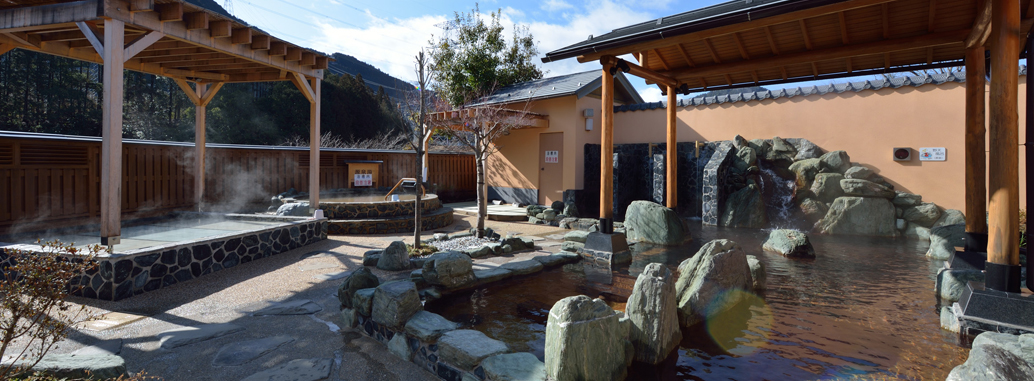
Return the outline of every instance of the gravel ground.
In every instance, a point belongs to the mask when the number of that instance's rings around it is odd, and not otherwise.
[[[144,371],[167,380],[237,380],[295,359],[328,358],[335,362],[329,380],[433,380],[438,378],[412,363],[403,361],[388,352],[385,346],[350,329],[342,329],[336,292],[343,276],[361,266],[363,252],[372,249],[384,249],[392,240],[412,241],[412,234],[403,235],[333,236],[326,240],[285,253],[224,270],[217,273],[116,302],[71,298],[72,302],[85,306],[89,315],[95,316],[116,312],[144,315],[141,319],[117,327],[99,331],[77,329],[51,353],[67,353],[108,340],[121,340],[121,353],[130,372]],[[225,345],[269,337],[288,334],[294,340],[239,366],[215,366],[212,359]],[[165,330],[210,323],[230,323],[244,327],[243,331],[171,349],[160,348],[158,334]],[[253,312],[276,303],[309,299],[323,309],[312,315],[275,316],[252,316]],[[487,221],[486,225],[502,235],[544,236],[566,232],[559,228],[525,223]],[[510,261],[548,254],[558,246],[543,250],[483,258],[475,261],[476,268],[490,268]],[[476,218],[457,214],[453,225],[430,232],[422,239],[431,240],[434,233],[452,233],[468,230]],[[390,272],[370,268],[382,281],[409,278],[409,271]],[[449,245],[473,244],[473,239],[464,238],[449,241]]]
[[[483,238],[480,239],[472,236],[470,237],[466,237],[450,239],[445,241],[440,241],[430,242],[430,244],[436,247],[440,251],[460,251],[479,247],[489,243],[499,242],[495,240]]]

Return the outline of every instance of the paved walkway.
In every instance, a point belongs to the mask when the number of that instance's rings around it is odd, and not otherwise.
[[[317,371],[315,376],[307,377],[305,371],[292,370],[293,379],[362,380],[435,380],[432,374],[389,353],[385,346],[350,329],[341,329],[336,291],[345,275],[361,266],[362,253],[371,249],[382,249],[395,240],[411,240],[411,235],[332,236],[327,240],[279,255],[248,263],[207,276],[117,302],[73,298],[74,302],[85,305],[91,315],[100,319],[74,332],[51,353],[69,353],[81,350],[117,352],[125,359],[130,372],[144,371],[167,380],[241,380],[257,373],[304,362],[299,368]],[[554,238],[539,241],[544,250],[485,259],[480,265],[490,267],[509,260],[520,260],[557,251],[559,247],[555,239],[565,231],[553,227],[523,223],[488,221],[486,225],[501,233]],[[474,221],[473,217],[458,215],[453,225],[429,233],[468,230]],[[392,273],[371,269],[382,279],[408,278],[408,271]]]

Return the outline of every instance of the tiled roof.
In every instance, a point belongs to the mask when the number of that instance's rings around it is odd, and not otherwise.
[[[885,88],[898,88],[907,86],[916,87],[928,84],[938,85],[949,82],[965,83],[965,71],[954,71],[947,73],[929,74],[897,77],[886,79],[878,79],[854,82],[838,83],[827,85],[816,85],[805,87],[787,88],[775,90],[764,90],[758,91],[746,90],[742,92],[716,96],[701,96],[678,100],[678,107],[696,106],[769,99],[785,98],[833,93],[856,92],[867,90],[877,90]],[[664,102],[652,102],[639,104],[616,106],[614,112],[625,112],[665,108]],[[1027,65],[1021,65],[1018,72],[1021,76],[1027,74]]]
[[[553,98],[577,94],[580,98],[601,86],[602,70],[592,70],[590,71],[540,79],[507,86],[502,88],[475,105],[482,105],[515,102],[528,100]],[[630,97],[639,102],[643,101],[635,90],[622,73],[618,73],[615,77],[617,82],[622,84]]]

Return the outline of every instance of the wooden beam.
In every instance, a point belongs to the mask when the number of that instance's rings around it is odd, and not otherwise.
[[[739,51],[743,59],[748,60],[750,59],[750,57],[746,50],[738,33],[733,33],[734,40]]]
[[[269,55],[274,57],[279,56],[286,56],[287,52],[287,47],[286,43],[282,42],[271,42],[269,51]]]
[[[922,47],[961,44],[962,38],[970,32],[966,30],[953,31],[888,40],[863,43],[817,50],[813,50],[745,61],[716,65],[699,66],[694,68],[675,70],[662,74],[670,76],[676,79],[690,77],[718,75],[725,73],[733,73],[810,62],[814,62],[885,53]]]
[[[966,232],[987,234],[986,202],[987,198],[986,182],[986,167],[985,138],[986,134],[985,123],[986,118],[985,109],[986,84],[985,69],[985,51],[982,45],[966,49],[966,76],[965,80],[966,98],[965,107],[966,111],[965,124],[965,179],[981,179],[977,181],[966,181],[965,190],[965,200]]]
[[[209,15],[207,12],[190,12],[185,15],[185,24],[187,30],[193,30],[208,29],[210,24]]]
[[[888,52],[889,53],[884,53],[884,60],[885,70],[889,70],[891,68],[891,64],[890,53]]]
[[[261,50],[269,50],[271,41],[270,36],[266,35],[254,35],[252,38],[251,47],[252,49]]]
[[[784,80],[788,79],[788,76],[787,71],[785,66],[782,66],[780,67],[782,79]]]
[[[16,48],[16,46],[12,44],[6,44],[0,43],[0,56],[1,56],[12,50]]]
[[[841,11],[838,15],[842,44],[845,45],[849,45],[850,43],[849,35],[848,30],[845,13]]]
[[[676,36],[666,36],[662,39],[616,48],[602,49],[597,52],[577,57],[579,62],[597,61],[601,56],[610,55],[619,56],[633,52],[666,47],[676,43],[687,43],[743,31],[792,22],[802,19],[813,18],[850,10],[864,8],[892,2],[897,0],[851,0],[837,3],[774,16],[758,18],[748,22],[734,24]]]
[[[630,62],[620,60],[627,65],[629,69],[628,73],[637,76],[646,80],[649,82],[656,83],[668,86],[677,86],[677,81],[669,77]],[[601,64],[612,66],[618,66],[619,59],[612,57],[606,57],[601,59]]]
[[[665,186],[666,194],[666,206],[674,210],[677,206],[678,183],[677,172],[678,163],[677,148],[677,120],[676,116],[677,100],[676,94],[677,90],[676,86],[667,86],[667,93],[666,122],[667,129],[666,138],[666,182]]]
[[[600,219],[612,219],[614,206],[613,193],[613,125],[614,95],[615,91],[614,78],[609,72],[612,67],[613,56],[601,60],[603,73],[602,74],[601,128],[600,189]]]
[[[133,58],[138,54],[149,47],[156,42],[164,37],[164,34],[156,31],[151,31],[128,44],[125,48],[125,60],[127,61]]]
[[[9,38],[21,44],[30,46],[40,48],[41,44],[40,36],[30,34],[23,32],[12,32],[8,33],[2,33]]]
[[[976,46],[983,46],[990,35],[991,31],[991,0],[983,0],[982,3],[978,3],[978,14],[974,21],[970,34],[965,38],[964,45],[967,49]]]
[[[202,97],[200,97],[200,106],[205,107],[213,100],[215,96],[224,84],[224,82],[217,82],[203,92],[204,93]]]
[[[321,80],[314,77],[308,85],[313,94],[314,99],[310,101],[310,154],[309,181],[310,207],[314,210],[319,208],[320,178],[320,168],[321,116]],[[299,76],[300,80],[304,79]]]
[[[932,47],[926,49],[927,55],[927,64],[932,64],[934,59],[934,51]]]
[[[201,103],[200,97],[195,89],[191,87],[189,83],[182,79],[174,78],[174,81],[188,97],[188,98],[195,106],[199,106]]]
[[[180,78],[184,79],[193,78],[207,79],[215,81],[229,81],[229,75],[216,73],[204,72],[191,70],[187,70],[167,68],[160,68],[161,75],[162,75],[174,78]]]
[[[883,3],[881,6],[881,12],[882,34],[882,38],[886,40],[890,38],[889,10],[889,4]]]
[[[817,66],[815,62],[811,62],[810,64],[812,69],[813,77],[818,77],[819,73]]]
[[[726,73],[727,74],[723,74],[723,76],[725,80],[727,85],[732,85],[733,83],[733,81],[730,75]]]
[[[233,44],[252,44],[252,30],[249,28],[237,28],[232,30],[232,36],[231,40]]]
[[[204,211],[204,200],[206,180],[206,116],[207,108],[199,101],[195,101],[195,161],[194,170],[195,200],[198,213]],[[192,100],[197,100],[207,91],[207,84],[197,83],[195,89],[185,89]],[[183,82],[184,81],[177,80],[177,83]]]
[[[708,39],[707,39],[702,40],[702,41],[711,56],[713,61],[715,64],[719,64],[722,62],[718,56],[712,45]]]
[[[693,61],[685,50],[681,44],[675,44],[675,45],[689,67],[694,67],[695,65]]]
[[[299,90],[305,98],[309,100],[310,104],[316,101],[315,94],[313,90],[304,76],[298,73],[292,72],[290,76],[291,80]]]
[[[219,20],[210,22],[209,27],[210,37],[215,38],[224,38],[232,36],[232,22],[225,20]]]
[[[329,66],[329,57],[316,57],[316,62],[315,69],[322,70],[326,70]]]
[[[130,0],[130,12],[133,13],[150,11],[154,11],[155,7],[154,0]]]
[[[104,46],[103,39],[102,41],[103,36],[96,27],[95,25],[84,22],[76,22],[76,24],[83,34],[94,48],[98,54],[103,56]]]
[[[759,82],[759,78],[757,72],[757,71],[752,70],[751,73],[752,78],[754,83],[756,84]],[[850,69],[849,70],[850,72]]]
[[[936,8],[937,0],[929,0],[929,8],[928,15],[927,32],[932,34],[935,30],[936,14]]]
[[[807,50],[812,50],[813,46],[807,30],[806,24],[804,19],[798,20],[803,39]]]
[[[301,65],[306,66],[315,66],[316,64],[316,57],[315,53],[303,52],[300,62]]]
[[[1018,138],[1018,58],[1020,51],[1020,15],[1019,2],[1014,0],[992,0],[992,32],[991,77],[989,110],[990,124],[989,187],[988,226],[987,287],[999,291],[1019,292],[1019,283],[1013,291],[1011,284],[997,283],[994,279],[1003,280],[1008,279],[990,267],[991,264],[1002,266],[1019,266],[1019,223]]]
[[[770,27],[766,26],[764,29],[768,40],[771,51],[773,55],[777,55],[780,54],[780,50],[779,50],[777,45],[771,32]]]
[[[121,233],[121,210],[123,110],[124,76],[123,68],[124,30],[125,25],[121,20],[104,19],[104,46],[102,52],[103,65],[102,70],[103,82],[101,172],[101,221],[100,232],[102,244],[115,244],[119,242]]]
[[[302,52],[304,51],[300,48],[291,47],[287,49],[287,53],[285,57],[285,61],[301,61],[302,57]]]
[[[82,21],[95,20],[101,15],[99,11],[98,0],[84,0],[78,1],[29,7],[0,9],[0,29],[7,32],[20,31],[42,26],[51,27],[60,24]]]
[[[159,14],[159,20],[164,23],[169,22],[182,21],[184,16],[183,3],[179,2],[174,2],[170,3],[160,4],[156,5],[156,9]]]

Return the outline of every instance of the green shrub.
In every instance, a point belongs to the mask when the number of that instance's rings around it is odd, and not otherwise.
[[[430,255],[440,250],[435,246],[428,244],[421,244],[419,248],[415,248],[411,245],[407,245],[407,249],[410,257],[421,257]]]

